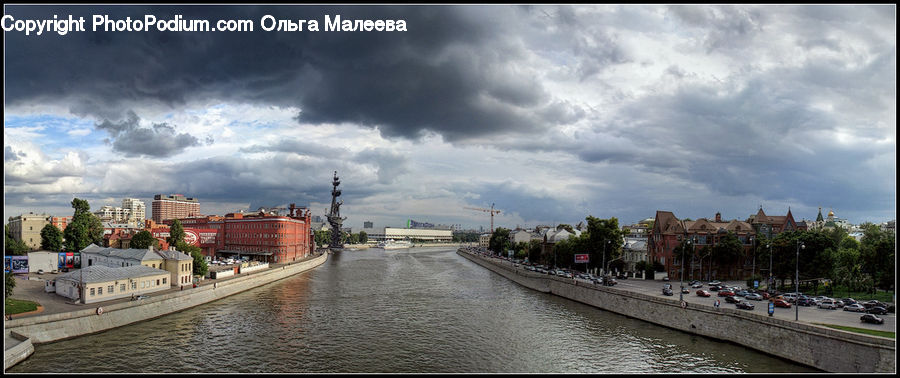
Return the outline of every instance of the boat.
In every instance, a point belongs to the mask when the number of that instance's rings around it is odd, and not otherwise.
[[[377,244],[376,247],[381,248],[386,250],[395,249],[406,249],[412,247],[412,243],[408,241],[404,240],[396,241],[392,239],[388,239]]]

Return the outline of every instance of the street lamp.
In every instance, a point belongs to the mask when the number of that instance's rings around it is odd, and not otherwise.
[[[795,302],[795,321],[798,321],[799,315],[799,282],[799,252],[801,248],[805,249],[805,245],[802,241],[798,241],[796,252],[796,260],[795,283],[795,288],[796,288],[795,292],[797,296],[797,300]]]
[[[773,273],[772,260],[772,244],[768,242],[767,246],[770,250],[770,263],[769,276],[769,280],[767,284],[768,291],[771,295],[772,291],[771,287],[774,283]]]
[[[684,255],[685,251],[683,249],[681,255],[681,267],[680,288],[680,302],[683,302],[683,292],[684,288],[683,281],[684,259]],[[687,239],[686,242],[689,245],[693,246],[691,239]]]
[[[602,275],[606,275],[608,271],[608,269],[606,266],[606,249],[607,245],[611,243],[611,240],[605,240],[603,244],[604,248],[603,253],[603,262],[604,270],[602,273]]]
[[[751,278],[755,277],[755,240],[753,236],[750,236],[750,239],[753,251],[753,262],[752,269]]]

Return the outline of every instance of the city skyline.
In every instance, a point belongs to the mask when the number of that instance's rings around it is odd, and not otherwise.
[[[112,19],[155,14],[158,18],[249,19],[257,23],[255,32],[213,33],[169,32],[78,32],[34,35],[5,31],[4,220],[27,212],[70,215],[73,196],[88,200],[93,211],[131,196],[151,204],[153,195],[178,193],[199,199],[202,214],[219,214],[295,203],[323,216],[330,200],[330,178],[335,170],[342,179],[345,225],[360,229],[365,220],[383,226],[402,226],[406,219],[487,229],[491,216],[465,207],[498,208],[494,226],[576,223],[588,215],[633,224],[664,209],[685,218],[746,219],[761,207],[770,215],[785,215],[789,207],[796,219],[815,219],[819,207],[855,224],[896,219],[896,5],[705,6],[701,5],[469,6],[199,6],[5,6],[3,13],[23,20],[108,13]],[[280,19],[322,19],[335,14],[354,19],[404,19],[408,32],[270,32],[259,29],[259,19],[268,14]]]

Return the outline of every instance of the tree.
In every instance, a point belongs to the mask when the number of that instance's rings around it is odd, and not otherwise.
[[[721,271],[723,265],[725,266],[729,266],[740,260],[741,257],[744,256],[744,248],[740,241],[732,232],[728,232],[721,237],[712,249],[712,253],[711,257],[719,269],[719,273],[720,275],[724,274],[730,277],[731,273]]]
[[[160,243],[154,238],[150,232],[146,230],[142,230],[135,234],[131,239],[130,248],[137,249],[146,249],[152,246],[158,248]]]
[[[894,263],[895,249],[895,235],[890,232],[883,232],[877,225],[869,224],[863,225],[864,234],[860,244],[860,254],[861,266],[863,273],[867,273],[872,277],[873,291],[875,286],[884,289],[889,289],[894,287],[895,267]]]
[[[183,242],[185,234],[182,224],[179,220],[175,219],[170,227],[169,234],[171,235],[165,239],[169,245],[176,246],[176,250],[179,242]]]
[[[368,239],[368,236],[366,232],[360,230],[358,238],[360,243],[367,243]]]
[[[497,227],[492,234],[489,243],[489,249],[495,252],[495,253],[503,255],[506,251],[510,249],[509,234],[510,230],[500,227]]]
[[[61,231],[55,226],[51,224],[46,224],[40,232],[41,238],[41,248],[48,251],[57,252],[62,251],[63,243],[63,236]]]
[[[315,242],[318,247],[322,247],[328,245],[331,239],[331,230],[318,230],[314,232]]]
[[[621,247],[623,243],[623,232],[619,229],[618,220],[614,217],[607,219],[601,219],[591,216],[586,217],[587,225],[587,235],[583,234],[581,235],[584,240],[584,251],[590,254],[590,259],[589,268],[594,267],[599,267],[603,264],[605,251],[605,261],[609,262],[620,255]]]
[[[13,274],[8,272],[6,273],[5,274],[5,298],[9,298],[13,294],[13,290],[16,285],[15,279]]]
[[[91,244],[102,245],[103,226],[100,220],[93,214],[89,212],[90,207],[87,201],[76,198],[72,200],[72,206],[75,210],[72,221],[66,228],[64,232],[64,248],[69,251],[79,251]]]
[[[16,240],[13,238],[8,224],[4,226],[6,235],[5,240],[5,255],[24,255],[29,249],[27,245],[21,240]]]
[[[571,225],[567,224],[560,224],[557,226],[557,230],[564,229],[568,232],[573,234],[575,233],[574,229]]]

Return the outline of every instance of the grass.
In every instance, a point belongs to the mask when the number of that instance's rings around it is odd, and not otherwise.
[[[17,314],[37,310],[38,304],[34,302],[10,298],[6,298],[5,305],[5,315]]]
[[[820,323],[813,323],[815,324],[825,326],[831,328],[843,330],[853,332],[866,334],[883,337],[891,338],[895,338],[895,332],[875,330],[844,326],[828,324]]]

